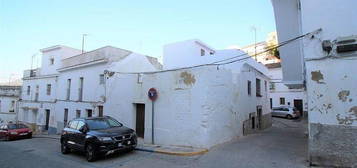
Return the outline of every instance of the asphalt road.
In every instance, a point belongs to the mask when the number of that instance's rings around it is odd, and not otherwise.
[[[55,139],[41,138],[37,138],[13,141],[8,142],[4,141],[0,141],[0,167],[3,168],[63,168],[78,168],[82,167],[91,168],[107,168],[130,167],[134,168],[147,167],[153,168],[180,167],[210,167],[214,168],[237,167],[249,168],[257,167],[261,168],[266,167],[306,167],[307,149],[307,138],[304,133],[306,130],[306,122],[299,122],[277,118],[274,118],[273,127],[256,134],[239,138],[238,140],[220,145],[212,149],[207,153],[203,155],[187,157],[185,156],[176,156],[136,151],[128,153],[123,153],[106,157],[94,162],[88,163],[83,155],[79,153],[73,153],[66,155],[61,154],[59,141]]]

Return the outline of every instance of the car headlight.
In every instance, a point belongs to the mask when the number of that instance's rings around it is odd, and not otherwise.
[[[97,138],[101,141],[112,141],[112,138],[110,137],[99,137]]]
[[[17,135],[17,132],[10,132],[11,135]]]

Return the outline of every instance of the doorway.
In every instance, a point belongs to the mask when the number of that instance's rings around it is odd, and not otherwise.
[[[136,132],[138,137],[144,138],[145,122],[145,104],[135,104],[136,106]]]
[[[46,116],[45,127],[45,131],[48,131],[49,127],[50,111],[51,110],[47,109],[44,111],[46,112]]]
[[[294,99],[294,107],[299,110],[299,111],[301,115],[302,117],[304,113],[303,110],[303,100],[301,99]]]
[[[258,129],[262,129],[262,106],[257,106],[257,112],[258,124],[257,122],[258,126],[257,125]]]

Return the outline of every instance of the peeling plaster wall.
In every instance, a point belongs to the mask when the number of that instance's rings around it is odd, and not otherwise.
[[[357,61],[354,56],[349,58],[331,59],[307,60],[305,64],[306,66],[306,80],[309,103],[309,151],[311,164],[325,166],[350,167],[356,166],[357,154],[356,144],[357,142],[357,115],[356,111],[357,101],[357,96],[356,85],[357,81],[356,70]],[[334,40],[339,37],[353,35],[357,35],[357,23],[350,20],[356,20],[357,12],[353,7],[357,5],[357,1],[349,0],[343,2],[336,0],[331,0],[327,2],[322,0],[308,1],[310,0],[301,0],[302,18],[302,29],[304,34],[318,28],[322,28],[322,32],[314,36],[314,38],[306,38],[303,40],[304,46],[304,53],[305,59],[318,58],[322,58],[328,54],[322,50],[321,45],[322,40]]]

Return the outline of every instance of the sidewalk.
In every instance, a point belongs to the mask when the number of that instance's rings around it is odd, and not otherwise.
[[[139,138],[138,139],[138,144],[135,150],[149,152],[165,154],[171,155],[186,156],[190,156],[203,154],[207,152],[208,152],[208,150],[203,148],[197,148],[178,146],[164,146],[149,144],[144,144],[143,139]],[[39,138],[60,139],[60,135],[54,134],[50,135],[44,134],[36,134],[32,136],[34,137],[32,138]]]
[[[208,152],[208,150],[203,148],[197,148],[178,146],[164,146],[149,144],[144,144],[142,141],[142,139],[138,139],[138,144],[136,148],[136,150],[150,152],[165,154],[171,155],[186,156],[190,156],[203,154],[207,152]]]

